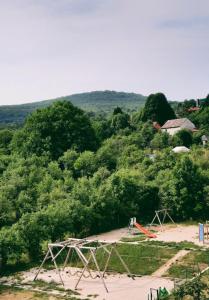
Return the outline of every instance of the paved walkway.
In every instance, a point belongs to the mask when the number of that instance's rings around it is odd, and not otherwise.
[[[180,259],[189,253],[191,251],[185,250],[180,250],[176,255],[169,260],[162,266],[151,275],[154,276],[160,277],[164,275],[172,265],[178,261]]]

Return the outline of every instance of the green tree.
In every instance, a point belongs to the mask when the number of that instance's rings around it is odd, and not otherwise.
[[[201,109],[197,112],[193,114],[192,113],[191,119],[197,127],[197,128],[204,129],[208,132],[209,130],[209,107],[207,106],[203,109]]]
[[[97,167],[96,157],[93,152],[89,151],[86,151],[82,152],[74,164],[74,168],[77,174],[78,175],[82,177],[83,176],[90,176],[96,171]]]
[[[160,190],[159,194],[162,202],[161,205],[168,208],[172,209],[174,214],[177,218],[186,220],[190,218],[196,219],[200,218],[204,218],[208,213],[209,208],[204,193],[204,189],[206,182],[205,178],[201,173],[197,165],[187,156],[183,156],[176,164],[172,171],[167,170],[161,173],[162,178],[161,183],[159,181]]]
[[[68,150],[63,154],[64,155],[60,157],[59,160],[58,160],[61,166],[61,167],[66,169],[71,170],[73,171],[74,169],[74,164],[78,157],[79,157],[79,153],[74,150]]]
[[[171,119],[175,119],[176,117],[174,112],[167,100],[164,94],[160,93],[156,93],[158,94],[153,94],[149,95],[146,101],[145,106],[141,115],[141,119],[144,123],[145,122],[149,120],[158,122],[162,126],[167,120]]]
[[[8,129],[2,129],[4,130],[0,130],[0,153],[7,154],[11,153],[10,152],[9,146],[13,136],[13,131],[12,131]]]
[[[121,108],[120,107],[116,107],[113,112],[113,115],[122,114],[123,112]]]
[[[173,136],[173,144],[176,146],[182,146],[189,147],[191,146],[193,142],[193,138],[192,133],[191,131],[186,129],[183,129],[179,131]]]
[[[122,129],[124,129],[128,127],[130,127],[130,118],[128,114],[124,113],[116,113],[118,114],[114,114],[111,121],[111,127],[112,127],[114,132],[116,132]]]
[[[164,132],[157,132],[152,140],[150,146],[151,144],[151,148],[156,149],[163,149],[169,146],[169,144],[170,138],[168,133]]]
[[[95,132],[96,138],[100,144],[106,139],[110,137],[113,133],[113,129],[111,128],[111,124],[110,120],[102,119],[98,120],[94,120],[92,123],[92,127],[93,126]]]
[[[23,128],[16,133],[12,141],[12,148],[17,152],[19,152],[27,156],[33,153],[40,155],[47,153],[54,159],[56,159],[62,155],[67,149],[73,148],[78,151],[91,150],[95,149],[96,143],[95,135],[89,119],[82,110],[74,106],[69,102],[65,101],[61,101],[55,103],[49,107],[35,111],[33,114],[28,117]]]

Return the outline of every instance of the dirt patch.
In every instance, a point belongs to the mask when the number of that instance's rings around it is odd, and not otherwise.
[[[178,243],[186,241],[191,242],[199,246],[202,246],[209,247],[209,244],[203,244],[199,242],[198,235],[198,225],[192,225],[186,226],[182,225],[167,224],[163,225],[163,232],[159,226],[148,227],[149,230],[153,230],[157,231],[156,236],[157,234],[157,238],[151,239],[149,240],[153,240],[165,242],[174,242]],[[135,237],[129,233],[128,228],[120,228],[122,229],[112,230],[112,231],[89,237],[89,239],[97,240],[95,239],[103,240],[109,242],[117,242],[121,240],[122,238],[126,238]]]
[[[30,292],[20,291],[22,292],[11,292],[7,291],[0,295],[0,300],[26,300],[37,299],[39,298],[34,298],[34,293]]]
[[[36,293],[28,291],[18,291],[14,292],[10,291],[7,291],[0,295],[0,300],[57,300],[58,298],[53,296],[47,295],[42,295],[44,294],[39,295],[39,293]]]
[[[142,300],[146,299],[149,292],[150,288],[158,289],[160,287],[165,286],[168,291],[171,291],[173,288],[173,281],[165,278],[159,278],[151,276],[135,277],[135,280],[134,280],[126,275],[119,274],[111,275],[105,276],[105,282],[109,291],[108,293],[106,292],[102,282],[100,278],[93,279],[89,278],[83,278],[80,283],[77,290],[80,294],[79,298],[84,299],[89,295],[99,295],[95,298],[98,300],[117,300],[129,298],[135,300]],[[65,290],[66,289],[74,290],[78,277],[75,276],[71,277],[67,271],[67,267],[65,272],[61,272],[64,283]],[[53,270],[47,270],[47,271],[39,275],[39,279],[49,282],[53,279],[54,282],[61,283],[58,274]],[[32,281],[37,270],[34,269],[29,272],[25,272],[24,275],[25,280],[23,281],[29,283]]]

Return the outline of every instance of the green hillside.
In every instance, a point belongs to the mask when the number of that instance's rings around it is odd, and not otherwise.
[[[48,106],[55,101],[60,100],[64,100],[71,101],[75,105],[87,111],[100,112],[110,113],[116,106],[120,106],[126,111],[130,111],[135,110],[144,105],[146,97],[139,94],[131,93],[120,92],[110,91],[95,91],[93,92],[77,94],[68,96],[56,98],[54,99],[25,104],[20,105],[16,105],[0,106],[0,124],[6,124],[13,123],[18,124],[22,123],[28,114],[37,109]]]

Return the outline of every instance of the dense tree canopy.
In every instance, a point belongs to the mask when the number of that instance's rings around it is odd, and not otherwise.
[[[142,113],[141,118],[143,122],[149,120],[158,122],[162,126],[167,120],[171,119],[175,119],[176,117],[174,112],[167,100],[164,94],[160,93],[155,93],[157,94],[153,94],[149,95],[146,101],[145,106]]]
[[[19,153],[23,153],[25,155],[32,153],[39,155],[48,154],[53,158],[57,158],[63,154],[67,149],[72,148],[76,149],[77,151],[92,150],[96,149],[96,143],[94,131],[88,118],[83,111],[72,105],[69,101],[55,102],[52,106],[38,110],[28,117],[22,130],[17,131],[12,142],[12,148]]]
[[[84,112],[67,102],[59,102],[32,114],[27,120],[24,126],[14,132],[4,130],[0,132],[0,253],[3,266],[22,262],[25,258],[29,261],[38,259],[48,241],[53,241],[67,237],[85,237],[92,234],[126,225],[130,217],[135,216],[142,223],[150,223],[154,214],[154,210],[169,207],[174,220],[185,220],[189,219],[206,220],[209,213],[209,151],[208,146],[202,147],[201,134],[207,134],[209,112],[207,107],[201,109],[194,117],[192,113],[189,117],[199,124],[200,131],[194,134],[184,130],[172,136],[155,129],[152,121],[164,122],[168,118],[176,117],[167,105],[166,97],[161,94],[150,95],[143,112],[134,117],[127,114],[118,108],[106,118],[101,117],[90,120]],[[190,152],[176,154],[171,150],[176,144],[190,146]],[[148,118],[141,119],[142,114]]]

